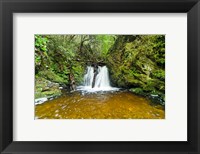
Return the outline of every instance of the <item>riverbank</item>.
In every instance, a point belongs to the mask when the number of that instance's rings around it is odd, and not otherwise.
[[[58,83],[53,82],[46,79],[44,78],[39,77],[35,78],[35,99],[37,102],[37,99],[43,99],[51,97],[54,97],[58,96],[62,94],[61,89],[64,87],[60,87],[62,86]]]

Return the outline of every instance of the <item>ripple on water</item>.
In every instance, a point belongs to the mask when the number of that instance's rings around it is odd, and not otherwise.
[[[91,93],[88,92],[83,94],[82,91],[71,93],[66,93],[62,96],[46,102],[35,107],[35,119],[55,119],[59,118],[64,119],[165,119],[165,113],[164,108],[160,105],[152,105],[146,98],[139,96],[133,94],[133,93],[126,91],[99,92]]]

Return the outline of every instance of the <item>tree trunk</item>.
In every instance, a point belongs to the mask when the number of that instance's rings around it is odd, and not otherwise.
[[[76,89],[76,85],[74,77],[72,73],[70,72],[69,76],[70,86],[70,91],[75,91]]]

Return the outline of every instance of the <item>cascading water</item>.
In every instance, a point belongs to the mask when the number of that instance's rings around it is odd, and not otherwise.
[[[109,76],[108,72],[108,68],[106,66],[100,67],[99,65],[98,70],[98,74],[96,78],[95,85],[96,88],[100,88],[111,87],[110,84]]]
[[[84,76],[84,86],[92,86],[92,83],[94,75],[94,68],[90,66],[87,67],[87,72]]]
[[[78,90],[84,90],[92,92],[95,91],[103,91],[118,90],[118,88],[112,87],[110,84],[108,69],[106,66],[98,66],[96,78],[94,79],[95,76],[95,71],[94,67],[90,66],[88,66],[87,69],[87,71],[85,75],[84,76],[84,86],[79,86]],[[94,86],[92,88],[93,83],[94,82]],[[94,81],[92,80],[96,80]]]

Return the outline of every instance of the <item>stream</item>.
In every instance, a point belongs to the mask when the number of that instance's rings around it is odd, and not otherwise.
[[[149,100],[141,96],[136,95],[131,92],[114,87],[113,88],[110,84],[108,69],[106,66],[99,66],[95,68],[88,65],[86,73],[84,77],[84,85],[77,87],[77,91],[71,92],[64,91],[62,96],[59,97],[52,100],[45,101],[44,103],[35,106],[35,118],[38,119],[165,119],[165,114],[164,107],[160,105],[156,104],[152,104]]]
[[[165,113],[163,107],[160,105],[155,105],[151,104],[148,100],[144,98],[133,94],[133,93],[126,91],[113,91],[105,92],[87,93],[78,91],[76,92],[63,94],[61,97],[48,101],[42,104],[36,105],[35,110],[35,114],[37,119],[165,119]]]

